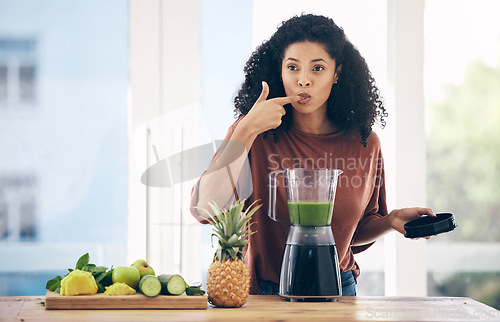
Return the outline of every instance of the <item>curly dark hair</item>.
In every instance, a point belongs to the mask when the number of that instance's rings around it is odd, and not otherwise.
[[[268,82],[270,91],[267,99],[286,96],[281,79],[281,69],[283,57],[286,49],[289,45],[299,42],[308,41],[322,44],[331,57],[336,61],[337,66],[342,65],[338,83],[334,84],[327,102],[327,114],[330,120],[344,133],[358,131],[361,136],[361,143],[366,147],[368,138],[376,121],[384,127],[387,113],[378,89],[365,60],[345,35],[343,29],[337,26],[331,18],[306,13],[283,22],[269,40],[265,41],[253,52],[244,69],[245,75],[245,80],[234,99],[236,116],[247,114],[261,93],[263,80]],[[287,130],[291,124],[292,106],[289,104],[285,106],[286,113],[280,126]]]

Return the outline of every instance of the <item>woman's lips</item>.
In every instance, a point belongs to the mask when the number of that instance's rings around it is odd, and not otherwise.
[[[299,93],[298,95],[302,97],[302,99],[297,102],[300,104],[304,104],[308,103],[311,99],[311,95],[307,93]]]

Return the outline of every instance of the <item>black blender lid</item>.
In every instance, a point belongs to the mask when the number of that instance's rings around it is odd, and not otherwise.
[[[421,217],[406,223],[404,226],[406,232],[405,237],[409,238],[413,238],[426,237],[442,233],[451,231],[458,226],[452,213],[438,213],[435,217],[429,216]]]

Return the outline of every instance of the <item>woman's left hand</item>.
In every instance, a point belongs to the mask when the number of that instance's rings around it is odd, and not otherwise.
[[[436,217],[436,216],[430,208],[412,207],[414,208],[409,208],[395,209],[388,215],[388,219],[392,228],[404,235],[405,233],[404,224],[410,221],[421,217],[427,215],[431,216]]]

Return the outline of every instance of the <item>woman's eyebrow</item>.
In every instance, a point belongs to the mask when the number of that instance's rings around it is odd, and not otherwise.
[[[311,60],[311,62],[319,62],[321,61],[326,63],[326,61],[325,60],[321,58],[319,58]],[[292,57],[290,57],[286,59],[285,62],[290,60],[291,61],[299,62],[299,60]]]

